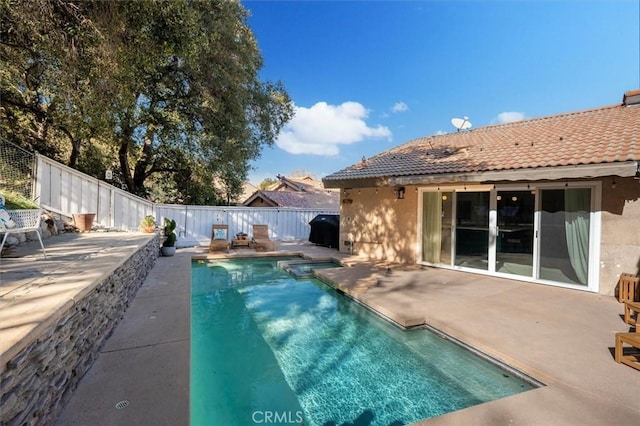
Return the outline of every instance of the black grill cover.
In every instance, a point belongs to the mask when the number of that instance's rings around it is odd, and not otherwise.
[[[339,215],[332,215],[320,214],[310,221],[309,223],[311,227],[309,241],[317,245],[333,248],[338,248],[339,240]]]

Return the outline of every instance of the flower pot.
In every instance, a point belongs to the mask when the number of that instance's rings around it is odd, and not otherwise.
[[[176,247],[174,246],[172,247],[161,247],[161,252],[162,256],[167,257],[173,256],[176,252]]]
[[[91,230],[94,219],[96,215],[95,213],[85,213],[81,214],[72,214],[74,220],[75,226],[82,232],[92,231]]]

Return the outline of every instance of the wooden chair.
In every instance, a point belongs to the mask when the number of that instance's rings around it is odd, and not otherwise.
[[[625,310],[624,313],[624,321],[628,324],[634,326],[636,333],[640,333],[640,302],[635,302],[627,300],[628,301],[624,301]],[[635,312],[635,315],[632,315],[632,311]]]
[[[624,319],[625,323],[635,327],[636,333],[640,333],[640,278],[639,276],[627,273],[621,273],[618,283],[618,301],[624,304]]]
[[[640,301],[640,292],[639,285],[640,278],[639,276],[627,273],[621,273],[618,283],[618,300],[621,304],[625,301]]]
[[[224,224],[213,224],[212,229],[211,241],[209,247],[209,253],[217,250],[223,250],[229,253],[228,230],[228,225]]]
[[[269,238],[268,225],[253,225],[253,229],[252,244],[256,251],[275,251],[275,243]]]
[[[615,334],[615,361],[629,366],[640,371],[640,333],[626,333],[620,332]],[[625,344],[629,345],[638,350],[633,354],[624,355],[624,346]]]

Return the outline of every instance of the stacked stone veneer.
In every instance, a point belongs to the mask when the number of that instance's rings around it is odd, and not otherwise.
[[[91,291],[62,314],[58,321],[45,330],[4,366],[0,378],[0,425],[30,425],[51,424],[76,388],[80,380],[96,359],[102,346],[109,337],[157,259],[159,251],[159,239],[152,239],[103,280]]]

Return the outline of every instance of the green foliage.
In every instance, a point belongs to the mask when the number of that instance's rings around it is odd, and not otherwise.
[[[4,65],[0,70],[0,136],[28,149],[34,149],[102,179],[106,168],[114,168],[114,184],[121,185],[131,192],[161,202],[220,204],[239,193],[252,161],[259,157],[263,145],[272,145],[281,129],[292,116],[292,103],[282,83],[259,80],[262,58],[254,35],[247,24],[248,13],[238,1],[219,0],[199,1],[86,1],[38,0],[22,1],[2,0],[0,6],[3,24],[0,28],[0,56]]]
[[[259,185],[259,189],[264,190],[265,190],[271,187],[277,183],[279,181],[278,180],[270,178],[265,178]]]
[[[171,247],[175,246],[177,239],[177,235],[175,234],[176,222],[172,219],[164,218],[164,230],[165,240],[163,243],[163,247]]]
[[[155,217],[152,215],[146,215],[142,220],[140,226],[145,229],[155,228]]]
[[[3,191],[2,194],[5,198],[5,206],[7,210],[26,209],[34,209],[38,208],[38,205],[32,201],[16,193],[9,191]]]

